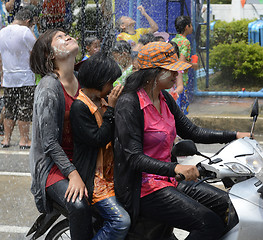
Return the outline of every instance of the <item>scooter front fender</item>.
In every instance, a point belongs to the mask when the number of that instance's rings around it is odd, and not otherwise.
[[[229,192],[229,196],[238,216],[239,222],[237,225],[221,238],[221,240],[262,240],[263,232],[263,199],[257,191],[262,185],[262,184],[258,179],[254,177],[245,181],[235,184]]]

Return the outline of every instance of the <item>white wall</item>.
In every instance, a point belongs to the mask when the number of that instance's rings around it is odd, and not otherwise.
[[[232,4],[211,4],[212,15],[215,15],[214,16],[215,20],[223,20],[229,22],[233,21],[234,20],[240,20],[245,18],[248,19],[252,19],[256,18],[259,19],[260,15],[263,15],[263,4],[252,4],[254,5],[249,4],[245,4],[244,8],[242,8],[240,0],[232,0]],[[211,20],[212,18],[212,16],[211,15]]]

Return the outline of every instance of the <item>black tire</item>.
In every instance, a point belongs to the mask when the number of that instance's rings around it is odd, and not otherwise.
[[[47,235],[45,239],[46,240],[57,240],[61,239],[62,240],[69,240],[71,239],[69,231],[69,223],[68,219],[65,219],[59,222],[51,228],[51,229]]]

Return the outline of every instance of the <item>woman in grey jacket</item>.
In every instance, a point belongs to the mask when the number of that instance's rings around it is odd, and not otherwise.
[[[87,199],[88,195],[87,189],[75,167],[72,163],[73,148],[73,144],[69,117],[69,113],[71,105],[78,95],[80,87],[78,82],[74,74],[74,66],[75,58],[78,52],[78,45],[75,39],[58,30],[49,30],[40,36],[33,47],[30,59],[31,68],[34,73],[40,74],[42,78],[36,89],[35,94],[33,111],[32,140],[30,155],[30,163],[32,179],[31,191],[34,195],[37,208],[41,212],[48,212],[52,211],[52,203],[53,201],[65,208],[68,213],[70,227],[71,239],[81,240],[91,239],[92,235],[91,216],[90,207]]]

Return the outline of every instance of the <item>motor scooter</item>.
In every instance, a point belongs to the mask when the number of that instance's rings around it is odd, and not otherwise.
[[[253,123],[251,131],[251,138],[246,137],[244,138],[235,140],[226,145],[211,157],[205,156],[198,151],[194,143],[190,140],[183,140],[174,147],[172,154],[176,156],[197,155],[202,156],[206,159],[200,161],[197,165],[197,167],[200,173],[200,181],[195,184],[198,184],[203,181],[211,182],[222,182],[227,190],[231,201],[231,205],[229,209],[228,226],[228,230],[220,240],[263,240],[263,180],[263,151],[259,143],[254,139],[252,137],[256,120],[258,115],[258,104],[256,99],[250,116],[253,117]]]
[[[199,152],[195,144],[190,140],[182,140],[175,145],[172,150],[172,157],[189,156],[198,155],[204,158],[197,165],[200,175],[200,179],[196,184],[205,181],[209,183],[222,182],[228,191],[231,202],[229,209],[228,226],[227,231],[221,239],[222,240],[262,240],[263,238],[263,179],[263,151],[258,142],[252,138],[253,133],[258,114],[258,103],[256,99],[250,116],[254,118],[251,130],[251,138],[246,138],[235,140],[226,145],[211,157],[206,156]],[[31,240],[36,239],[48,232],[44,240],[66,239],[70,239],[69,224],[65,210],[58,205],[54,204],[54,211],[50,214],[41,214],[35,222],[27,234],[27,236],[32,235]],[[131,240],[142,239],[146,240],[157,239],[164,239],[175,240],[177,239],[173,233],[173,228],[150,220],[141,218],[137,223],[136,231],[128,234],[127,239]],[[96,232],[103,224],[98,216],[94,212],[93,216],[94,232]]]

